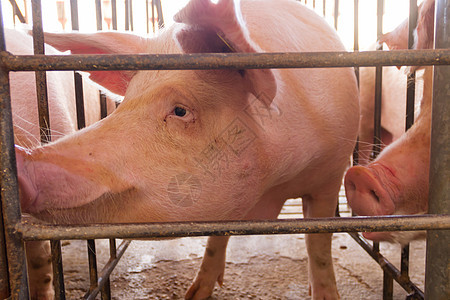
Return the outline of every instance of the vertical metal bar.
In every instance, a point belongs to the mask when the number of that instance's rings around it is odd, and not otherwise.
[[[125,30],[128,31],[130,27],[129,24],[130,26],[129,11],[129,4],[130,6],[129,0],[125,0]]]
[[[327,15],[326,14],[326,0],[323,0],[323,16]]]
[[[4,214],[2,206],[4,200],[2,200],[2,194],[0,194],[0,299],[4,299],[10,296],[10,291],[9,278],[8,269],[7,252],[6,245],[6,234],[4,220]],[[0,24],[1,28],[0,35],[0,51],[6,51],[6,46],[4,32],[3,28],[2,9],[0,4]],[[7,133],[3,131],[6,127],[3,126],[4,118],[3,120],[4,115],[1,113],[1,123],[0,128],[2,137]],[[7,96],[3,92],[2,88],[2,93],[1,106],[3,112],[3,98]],[[2,155],[5,149],[1,148],[1,153]],[[3,161],[0,168],[3,170]],[[3,177],[1,182],[0,180],[0,187],[3,182]],[[3,137],[0,144],[1,147],[3,141]],[[5,76],[10,76],[7,72]],[[8,101],[7,99],[4,100]]]
[[[117,30],[117,9],[116,0],[112,0],[111,2],[112,12],[112,18],[113,30]]]
[[[78,9],[78,0],[70,0],[71,12],[71,16],[72,30],[79,30],[79,26]]]
[[[145,0],[146,14],[146,30],[148,35],[150,33],[149,20],[150,16],[149,13],[149,4],[148,0]]]
[[[98,276],[97,269],[96,251],[95,246],[95,240],[87,240],[88,259],[89,263],[90,283],[90,291],[91,291],[97,287]]]
[[[405,130],[407,130],[413,125],[414,121],[415,92],[415,80],[416,76],[415,72],[414,72],[407,75],[406,110],[406,117]],[[418,8],[417,7],[417,0],[410,0],[409,8],[408,49],[412,49],[414,44],[414,31],[417,25]],[[409,251],[410,249],[409,244],[404,246],[401,250],[401,263],[400,261],[401,276],[405,278],[409,278]]]
[[[384,270],[383,271],[383,295],[382,299],[385,300],[389,300],[393,298],[393,279],[391,275],[392,274],[390,274]]]
[[[165,25],[164,26],[164,21],[162,9],[160,0],[155,0],[155,4],[157,11],[158,21],[158,25],[159,29],[163,28]]]
[[[449,103],[450,87],[449,83],[450,73],[450,66],[434,66],[434,82],[432,116],[431,143],[430,168],[429,213],[434,214],[450,214],[450,108]],[[426,272],[425,287],[425,291],[426,299],[450,299],[450,230],[429,230],[427,236]],[[450,48],[450,41],[449,37],[450,27],[450,1],[446,0],[436,0],[436,16],[435,49],[446,49]]]
[[[354,47],[353,45],[354,51],[358,51],[359,49],[359,0],[354,0]],[[358,137],[353,153],[353,165],[358,165],[359,159],[359,139]],[[357,80],[358,86],[359,88],[359,67],[355,67],[355,73]]]
[[[8,287],[12,299],[28,299],[29,295],[26,260],[24,243],[20,235],[15,229],[15,225],[21,221],[21,212],[18,192],[18,188],[13,129],[10,92],[9,79],[9,72],[4,68],[0,68],[0,166],[1,170],[0,175],[0,198],[2,214],[2,219],[4,223],[4,239],[6,243],[6,251],[8,264],[2,267],[8,267],[9,275],[9,284],[5,282],[4,286]],[[2,9],[0,4],[0,51],[5,51],[6,47],[5,42],[2,13]]]
[[[338,22],[339,10],[339,0],[335,0],[334,5],[334,27],[337,31]]]
[[[129,7],[129,13],[130,29],[132,31],[134,31],[133,16],[133,4],[132,0],[127,0],[130,2]]]
[[[407,131],[410,128],[414,122],[415,90],[415,81],[416,75],[414,71],[412,74],[408,74],[407,83],[407,92],[406,115],[406,122],[405,127]],[[416,28],[418,11],[417,6],[417,0],[410,0],[409,26],[408,47],[410,49],[412,49],[414,44],[414,29]]]
[[[107,115],[107,102],[106,95],[100,91],[99,90],[100,104],[101,119],[105,118]]]
[[[373,159],[380,153],[381,149],[381,120],[382,82],[382,67],[376,66],[375,85],[375,94],[374,117],[374,136]],[[384,0],[377,0],[377,38],[379,39],[383,33],[383,22],[384,4]],[[382,50],[382,45],[378,45],[377,50]]]
[[[65,298],[65,292],[64,281],[62,261],[61,244],[62,243],[58,240],[51,240],[52,260],[54,278],[55,295],[56,299],[64,300]]]
[[[39,121],[40,130],[41,138],[41,142],[44,143],[51,141],[51,137],[48,105],[47,90],[46,73],[42,71],[36,71],[36,85],[38,101]],[[34,54],[45,54],[43,31],[42,25],[41,0],[33,0],[32,3],[33,32],[33,40]]]
[[[8,269],[7,253],[6,244],[6,230],[4,222],[4,213],[2,206],[4,200],[6,203],[6,199],[2,200],[2,193],[0,193],[0,299],[6,299],[10,294],[10,289]],[[0,51],[6,51],[6,45],[5,36],[3,28],[3,20],[2,7],[0,4]],[[2,137],[0,144],[1,151],[0,154],[1,156],[5,152],[2,146],[3,144],[3,136],[7,135],[6,131],[7,127],[3,125],[6,120],[4,115],[2,112],[0,120],[0,127],[1,131],[0,133]],[[9,90],[5,90],[4,88],[9,89],[9,83],[8,86],[2,87],[1,94],[1,105],[2,111],[5,109],[3,105],[3,101],[10,101],[6,98],[9,94]],[[1,170],[4,170],[2,160],[1,166]],[[3,178],[1,178],[0,185],[1,186],[3,182]],[[5,77],[10,75],[6,72]]]
[[[102,30],[102,11],[101,0],[95,0],[96,15],[96,19],[97,29],[98,31]]]
[[[409,254],[410,246],[409,244],[402,247],[401,252],[401,265],[400,267],[401,271],[401,275],[406,278],[408,278],[409,266]]]
[[[84,103],[83,86],[83,82],[82,77],[79,73],[75,72],[74,73],[75,95],[76,104],[77,122],[78,129],[82,129],[86,126],[85,117]]]
[[[115,239],[111,239],[109,240],[110,244],[110,257],[113,259],[117,257],[117,252],[116,241]]]
[[[5,229],[3,218],[3,210],[0,204],[0,299],[4,299],[9,297],[10,293],[9,278],[8,271],[7,252],[6,248]],[[1,198],[0,194],[0,203],[2,203]]]
[[[154,0],[152,0],[152,24],[153,32],[154,34],[156,30],[155,23],[155,7]]]
[[[382,89],[382,67],[376,67],[375,84],[375,92],[374,119],[374,142],[373,157],[375,158],[381,150],[381,111]],[[384,0],[377,0],[377,38],[380,38],[383,32],[383,22],[384,4]],[[389,277],[383,269],[384,276],[383,279],[383,298],[384,296],[384,290],[389,287],[388,280],[389,282]],[[373,249],[375,252],[379,252],[379,243],[374,241],[373,245]],[[382,50],[382,45],[377,47],[377,50]]]

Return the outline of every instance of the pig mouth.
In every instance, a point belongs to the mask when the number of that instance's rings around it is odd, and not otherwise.
[[[392,171],[381,164],[377,163],[374,163],[366,167],[358,166],[350,168],[345,175],[344,184],[348,202],[353,211],[359,215],[375,216],[378,215],[390,215],[394,213],[395,209],[395,204],[392,196],[394,192],[392,186],[386,183],[396,179]]]
[[[116,193],[106,192],[99,197],[90,202],[79,206],[66,208],[49,208],[36,212],[31,213],[32,216],[40,220],[53,224],[67,225],[82,224],[121,223],[133,223],[134,220],[127,220],[123,218],[123,199],[129,199],[135,197],[137,189],[135,188],[131,188],[124,191]]]

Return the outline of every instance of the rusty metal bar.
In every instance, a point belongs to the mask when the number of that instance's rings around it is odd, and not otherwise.
[[[407,131],[410,128],[414,122],[415,90],[415,80],[416,76],[415,72],[408,74],[407,83],[407,89],[406,112],[406,122],[405,127]],[[418,11],[417,4],[417,0],[410,0],[409,26],[408,45],[408,49],[412,49],[414,44],[414,29],[416,28],[417,24]]]
[[[29,295],[28,284],[24,244],[21,234],[14,229],[15,225],[21,222],[21,211],[19,201],[17,175],[14,142],[9,82],[9,72],[5,69],[0,67],[0,131],[2,134],[0,136],[0,182],[1,184],[0,195],[2,218],[4,226],[4,239],[6,243],[7,265],[9,273],[9,291],[12,299],[28,299]],[[5,50],[5,41],[2,17],[2,10],[0,4],[0,50]]]
[[[54,279],[55,297],[56,299],[63,300],[65,299],[65,292],[64,281],[62,261],[61,244],[60,240],[51,240],[50,243],[51,244],[52,258],[53,273],[55,277]]]
[[[430,171],[429,208],[429,213],[450,213],[450,109],[449,102],[450,88],[449,84],[450,72],[450,66],[434,67],[434,83],[432,117]],[[427,299],[450,299],[450,270],[449,266],[450,240],[450,230],[446,230],[441,232],[433,230],[428,232],[427,239],[426,270],[425,291]],[[450,48],[450,40],[448,35],[450,31],[450,1],[444,0],[436,0],[436,17],[435,48]]]
[[[336,218],[295,219],[260,221],[232,221],[210,222],[185,222],[163,223],[123,224],[64,225],[34,224],[24,221],[16,225],[16,230],[22,234],[24,240],[67,239],[114,238],[123,238],[127,239],[142,238],[220,235],[248,235],[271,234],[304,233],[356,232],[389,231],[410,230],[450,229],[450,215],[422,215],[418,216],[390,216],[368,217]]]
[[[385,300],[392,299],[393,297],[393,278],[390,273],[386,271],[383,268],[383,294],[382,299]]]
[[[106,117],[108,112],[107,111],[107,99],[105,94],[100,91],[99,90],[100,103],[100,107],[101,119],[105,118]]]
[[[89,300],[94,299],[98,293],[107,282],[107,280],[110,276],[115,267],[120,260],[123,255],[131,242],[131,240],[126,240],[121,243],[117,249],[117,256],[113,259],[111,258],[102,270],[99,277],[98,282],[98,287],[92,291],[90,295],[85,299]]]
[[[76,107],[77,123],[78,129],[82,129],[86,126],[85,117],[84,103],[83,86],[83,82],[82,77],[79,73],[75,72],[74,73],[75,97],[76,103]]]
[[[14,15],[18,17],[19,21],[22,23],[26,23],[26,21],[17,4],[15,0],[9,0],[13,8]]]
[[[161,55],[155,54],[117,55],[13,55],[6,52],[0,53],[0,58],[3,66],[11,71],[52,70],[148,70],[215,69],[224,69],[228,68],[239,69],[282,68],[321,68],[367,66],[426,65],[450,65],[450,49],[441,49],[439,50],[410,50],[388,51],[346,52],[318,52],[296,53],[239,53],[217,54],[169,54]]]
[[[97,286],[98,277],[97,270],[97,264],[96,253],[95,240],[89,239],[91,240],[87,240],[88,259],[89,263],[89,264],[90,286],[88,294],[90,294]]]
[[[380,266],[383,270],[383,273],[387,273],[407,292],[415,296],[414,300],[415,299],[424,299],[424,295],[422,291],[415,284],[411,282],[409,278],[401,277],[401,272],[393,265],[381,254],[377,251],[374,251],[373,247],[357,233],[352,232],[348,234],[370,255]]]
[[[47,90],[46,73],[41,71],[36,71],[36,87],[38,103],[39,123],[40,128],[41,142],[44,143],[51,141],[51,136],[49,115]],[[45,53],[44,43],[44,39],[42,23],[41,0],[32,0],[33,36],[33,40],[34,54],[37,55],[39,54],[42,55]]]

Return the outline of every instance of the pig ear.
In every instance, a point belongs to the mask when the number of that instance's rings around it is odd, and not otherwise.
[[[250,39],[242,18],[238,1],[235,7],[234,1],[230,0],[219,0],[216,5],[209,0],[191,0],[187,6],[174,16],[176,22],[187,24],[183,28],[176,32],[176,38],[182,50],[186,53],[217,53],[238,52],[251,53],[258,52],[259,49]],[[267,105],[271,103],[276,94],[277,87],[274,75],[272,71],[268,69],[246,69],[239,72],[245,81],[245,85],[249,92],[253,94]]]
[[[433,49],[434,33],[434,14],[435,0],[426,0],[418,7],[418,15],[415,38],[413,49]],[[393,31],[383,35],[379,40],[379,44],[385,42],[388,46],[390,50],[401,49],[408,49],[408,19],[407,19]]]
[[[408,47],[408,30],[409,26],[408,19],[407,19],[397,27],[394,30],[383,35],[381,37],[378,41],[378,43],[383,44],[381,43],[386,43],[390,50],[407,49]]]
[[[432,49],[434,42],[434,26],[435,4],[435,0],[425,0],[419,8],[419,12],[416,30],[415,43],[414,49]]]
[[[74,54],[126,54],[145,53],[147,40],[136,35],[113,32],[99,32],[91,34],[69,33],[45,33],[44,39],[46,43],[54,47],[60,51],[65,51],[69,50]],[[89,71],[90,75],[90,79],[114,93],[123,96],[127,88],[129,82],[136,72],[134,71]]]

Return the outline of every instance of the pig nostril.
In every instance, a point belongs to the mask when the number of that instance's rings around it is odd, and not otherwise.
[[[376,191],[372,190],[370,191],[373,197],[374,197],[379,204],[380,200],[378,196],[375,192]]]

